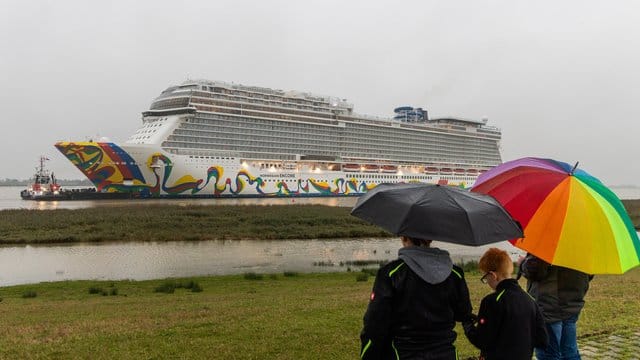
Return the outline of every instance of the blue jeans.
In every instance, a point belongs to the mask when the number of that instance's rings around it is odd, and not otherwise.
[[[577,343],[576,325],[578,318],[578,314],[565,320],[551,323],[546,323],[546,327],[549,339],[549,343],[547,348],[536,348],[535,350],[536,356],[538,360],[580,360],[581,358],[578,350]]]

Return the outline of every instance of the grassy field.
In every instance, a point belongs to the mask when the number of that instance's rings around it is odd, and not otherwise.
[[[266,359],[353,359],[358,357],[361,323],[372,285],[373,276],[366,281],[356,281],[358,273],[343,272],[324,274],[276,274],[190,278],[203,290],[197,293],[180,287],[173,293],[155,292],[156,288],[167,288],[165,280],[135,282],[131,281],[104,282],[82,281],[47,283],[0,288],[0,358],[33,359]],[[621,276],[597,276],[593,281],[579,325],[579,337],[640,329],[640,291],[640,268]],[[479,281],[479,273],[466,273],[475,311],[481,299],[490,289]],[[478,355],[462,335],[456,343],[463,359]]]
[[[350,208],[314,205],[240,206],[189,206],[167,205],[146,205],[108,208],[89,208],[85,209],[44,211],[34,210],[0,210],[0,244],[93,242],[106,241],[191,241],[221,239],[307,239],[330,238],[375,237],[387,237],[392,235],[378,228],[350,215]]]
[[[325,274],[281,274],[246,276],[203,277],[175,280],[96,282],[84,281],[47,283],[0,288],[0,359],[272,359],[353,359],[358,357],[360,331],[373,279],[356,281],[362,273],[343,273]],[[300,239],[366,237],[386,237],[391,235],[350,215],[348,208],[311,205],[261,206],[187,206],[153,205],[103,209],[59,210],[52,211],[12,210],[0,211],[0,244],[119,241],[191,241],[217,239]],[[593,281],[579,325],[579,337],[640,330],[640,268],[621,276],[597,276]],[[490,289],[479,282],[479,274],[471,272],[466,275],[475,308]],[[461,336],[456,344],[463,360],[479,353]],[[192,282],[187,288],[179,287],[172,293],[155,291],[170,289],[177,282],[182,285]]]

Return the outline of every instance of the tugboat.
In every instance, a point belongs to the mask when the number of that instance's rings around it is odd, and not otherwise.
[[[46,156],[40,156],[40,163],[39,167],[36,167],[36,171],[33,179],[34,181],[29,185],[27,189],[21,191],[20,196],[21,194],[22,199],[29,200],[47,200],[54,199],[60,196],[61,190],[61,186],[56,181],[54,174],[45,168],[45,161],[49,160]]]
[[[20,195],[23,200],[52,201],[65,200],[96,200],[107,199],[111,200],[116,199],[137,199],[142,198],[139,193],[125,192],[97,192],[95,188],[63,189],[57,182],[54,174],[45,168],[45,162],[49,160],[46,156],[40,156],[40,164],[37,168],[32,182],[27,188],[21,191]]]

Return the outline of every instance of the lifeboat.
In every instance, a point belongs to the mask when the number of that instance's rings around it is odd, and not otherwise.
[[[368,165],[364,165],[364,171],[367,172],[375,172],[379,170],[379,166],[378,165],[366,164]]]
[[[397,166],[393,165],[384,165],[382,166],[381,167],[381,171],[387,173],[393,173],[397,172],[398,168]]]
[[[360,165],[356,164],[343,164],[342,166],[342,170],[351,172],[360,171],[361,168]]]
[[[489,170],[482,169],[482,170],[477,171],[481,174],[486,172]]]
[[[441,168],[440,171],[442,173],[452,173],[452,169],[450,168]]]
[[[458,168],[454,169],[454,172],[457,174],[463,174],[465,173],[465,169],[461,168]]]
[[[436,167],[425,167],[425,170],[423,170],[427,173],[430,173],[435,174],[439,172],[439,169]]]
[[[467,169],[467,173],[470,174],[477,174],[478,172],[478,170],[476,169]]]

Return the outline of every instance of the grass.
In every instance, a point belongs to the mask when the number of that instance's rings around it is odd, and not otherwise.
[[[106,359],[173,358],[196,359],[353,359],[358,357],[359,335],[373,280],[357,281],[357,272],[298,274],[294,276],[270,276],[264,273],[259,281],[241,275],[146,281],[121,281],[113,282],[79,281],[46,283],[0,288],[0,296],[4,299],[0,304],[0,358],[61,359]],[[640,294],[637,290],[640,284],[640,268],[621,276],[595,276],[577,329],[581,338],[617,332],[621,329],[640,329]],[[465,273],[476,312],[481,298],[489,292],[489,288],[479,282],[479,273]],[[153,290],[168,283],[178,285],[198,284],[202,292],[183,290],[172,293],[158,293]],[[463,360],[479,353],[461,336],[456,343]],[[86,290],[92,287],[104,289],[118,288],[117,296],[95,296]],[[36,292],[38,297],[25,299],[21,296],[28,291]]]
[[[102,208],[91,208],[72,210],[61,209],[49,211],[19,209],[0,211],[0,244],[31,244],[116,241],[180,241],[262,239],[309,239],[332,238],[387,237],[392,235],[349,214],[350,208],[315,205],[233,206],[186,206],[157,204],[153,205],[115,207],[106,211]]]

